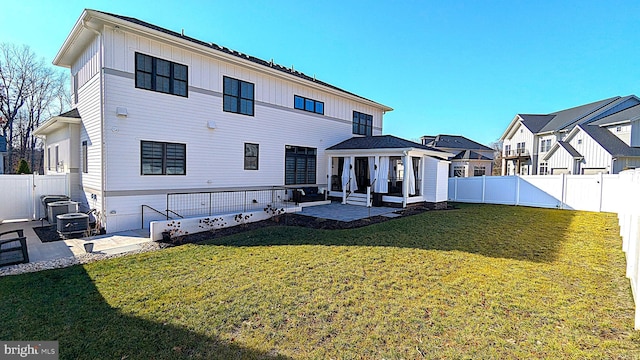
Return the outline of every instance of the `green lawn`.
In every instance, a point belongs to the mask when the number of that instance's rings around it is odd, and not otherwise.
[[[0,278],[0,340],[59,340],[61,358],[140,359],[207,358],[360,359],[475,358],[491,359],[526,358],[636,358],[640,356],[640,334],[632,329],[634,309],[615,215],[492,205],[461,205],[459,210],[430,212],[353,230],[328,231],[289,227],[270,227],[194,245],[188,245],[63,269]]]

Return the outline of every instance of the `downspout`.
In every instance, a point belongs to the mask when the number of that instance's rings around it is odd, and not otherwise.
[[[102,33],[96,29],[89,26],[86,22],[86,20],[82,20],[83,27],[92,32],[99,38],[99,69],[100,85],[99,83],[100,91],[100,112],[100,131],[101,153],[101,186],[100,193],[101,211],[102,225],[106,228],[106,202],[105,198],[106,180],[105,172],[106,168],[106,152],[105,129],[104,98],[104,71],[103,64],[104,54]]]

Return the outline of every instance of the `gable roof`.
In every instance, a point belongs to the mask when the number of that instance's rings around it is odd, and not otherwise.
[[[543,159],[544,161],[548,161],[556,151],[560,148],[564,149],[571,156],[575,159],[583,159],[583,156],[572,146],[568,143],[563,141],[557,141],[551,148],[544,156]]]
[[[541,131],[556,115],[549,115],[527,114],[517,114],[522,120],[523,125],[529,129],[533,133],[537,133]]]
[[[493,151],[493,149],[460,135],[441,135],[434,136],[422,136],[423,139],[427,140],[426,145],[437,148],[448,148],[459,149],[476,150],[480,150]],[[427,139],[431,139],[430,141]]]
[[[307,75],[303,73],[287,67],[233,50],[216,44],[211,42],[207,42],[190,37],[135,18],[91,9],[85,9],[79,20],[54,59],[54,64],[69,67],[71,62],[69,58],[64,55],[74,47],[77,47],[76,39],[86,35],[81,35],[83,30],[88,29],[95,31],[88,22],[94,18],[104,21],[114,22],[117,24],[122,24],[127,23],[136,25],[143,28],[161,33],[179,41],[186,42],[191,44],[205,47],[213,52],[232,56],[236,58],[256,64],[263,68],[283,73],[318,85],[333,90],[367,101],[383,109],[383,111],[392,111],[393,109],[385,105],[376,102],[340,88]]]
[[[583,156],[572,146],[568,143],[563,141],[558,141],[558,145],[566,150],[572,157],[577,158],[583,158]]]
[[[610,154],[615,157],[619,157],[640,156],[640,148],[630,147],[628,145],[606,128],[595,125],[579,125],[578,127],[587,134]]]
[[[486,160],[491,161],[494,159],[489,158],[474,151],[470,150],[463,150],[451,159],[452,160]]]

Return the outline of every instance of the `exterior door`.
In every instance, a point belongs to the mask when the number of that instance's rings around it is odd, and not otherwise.
[[[355,157],[355,172],[358,189],[357,192],[362,193],[366,193],[366,189],[370,184],[369,174],[368,159],[367,157]]]

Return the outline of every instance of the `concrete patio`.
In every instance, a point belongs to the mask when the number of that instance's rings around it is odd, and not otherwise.
[[[93,252],[111,255],[140,249],[139,244],[150,241],[147,230],[135,230],[105,235],[101,235],[84,238],[62,240],[43,243],[33,229],[35,227],[46,226],[50,224],[45,221],[21,221],[17,222],[5,222],[0,225],[0,232],[10,231],[20,229],[24,229],[24,235],[27,239],[27,246],[29,257],[31,263],[43,261],[47,261],[70,257],[77,257],[86,253],[84,248],[84,244],[89,242],[94,243]]]
[[[302,211],[298,214],[314,217],[348,222],[374,216],[379,216],[396,217],[400,215],[394,213],[395,211],[402,210],[398,208],[386,207],[368,207],[352,205],[344,205],[338,202],[332,202],[331,204],[314,206],[303,207]]]

